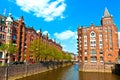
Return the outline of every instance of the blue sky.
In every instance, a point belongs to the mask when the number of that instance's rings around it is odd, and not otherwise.
[[[13,19],[18,19],[22,16],[24,16],[24,21],[26,24],[26,26],[33,26],[36,31],[37,29],[37,31],[41,28],[44,34],[47,33],[49,34],[50,38],[54,39],[63,46],[63,50],[75,53],[77,53],[77,39],[76,41],[77,36],[77,32],[78,24],[84,26],[88,26],[92,23],[93,23],[97,26],[100,25],[100,21],[103,15],[105,7],[107,7],[111,15],[113,15],[115,24],[117,25],[119,33],[120,31],[120,0],[1,0],[0,5],[0,14],[7,16],[9,12],[13,14],[11,15],[15,18]],[[120,38],[119,41],[120,43]]]

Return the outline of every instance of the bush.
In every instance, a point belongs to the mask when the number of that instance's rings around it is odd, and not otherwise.
[[[120,59],[120,56],[117,57]]]

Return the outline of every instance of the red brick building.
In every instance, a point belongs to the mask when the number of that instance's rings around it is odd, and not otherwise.
[[[78,31],[78,50],[79,58],[79,62],[86,63],[86,64],[89,63],[103,63],[103,62],[107,63],[111,63],[111,62],[113,63],[117,61],[119,48],[118,45],[118,29],[115,24],[113,20],[113,18],[108,11],[106,7],[104,13],[104,14],[101,20],[101,24],[100,26],[96,26],[92,23],[91,25],[87,27],[79,26]]]
[[[61,45],[50,39],[49,40],[48,34],[44,35],[43,36],[41,29],[39,33],[36,32],[33,28],[34,27],[26,27],[25,23],[24,22],[24,18],[22,17],[18,20],[14,20],[11,14],[9,14],[8,17],[7,17],[0,15],[0,46],[3,43],[9,44],[10,39],[13,43],[13,44],[17,46],[18,50],[16,54],[10,56],[12,61],[22,61],[26,60],[29,61],[30,57],[28,54],[28,48],[30,45],[31,41],[35,40],[36,39],[43,39],[41,40],[47,44],[53,45],[54,46],[60,50],[62,50],[62,49]],[[5,56],[8,57],[7,54],[8,53],[2,53],[4,52],[0,51],[0,62],[2,62],[6,60],[6,62],[9,62],[7,57],[7,59],[5,59]]]
[[[118,55],[120,56],[120,49],[119,47],[119,51]]]

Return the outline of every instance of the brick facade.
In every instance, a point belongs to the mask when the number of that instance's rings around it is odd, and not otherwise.
[[[88,27],[79,26],[77,33],[78,31],[78,54],[79,62],[86,63],[97,63],[101,62],[110,63],[112,62],[113,63],[117,61],[118,53],[119,49],[118,44],[118,30],[115,24],[114,23],[113,18],[109,13],[106,7],[104,14],[104,15],[101,20],[101,25],[99,26],[95,26],[93,23]]]
[[[17,53],[11,56],[12,59],[10,60],[15,61],[22,61],[26,60],[29,61],[30,57],[28,54],[28,48],[30,45],[31,41],[35,40],[36,39],[43,39],[41,40],[47,44],[49,44],[59,49],[60,50],[62,50],[62,46],[51,39],[50,40],[47,33],[47,35],[43,35],[41,29],[40,32],[37,33],[32,27],[26,27],[25,23],[24,22],[24,18],[22,17],[18,20],[14,20],[11,14],[9,14],[8,17],[7,17],[0,15],[0,46],[3,43],[9,44],[10,39],[12,41],[14,45],[16,45],[18,49]],[[3,55],[8,56],[6,55],[1,50],[0,53],[0,62],[3,62],[1,61],[6,60]],[[27,57],[24,57],[25,56]]]

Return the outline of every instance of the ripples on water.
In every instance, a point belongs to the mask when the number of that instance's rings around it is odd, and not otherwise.
[[[79,72],[78,69],[79,68],[77,64],[76,65],[63,68],[61,68],[54,70],[46,72],[32,76],[26,78],[20,79],[18,80],[120,80],[120,76],[115,75],[110,73],[94,73],[88,72],[90,73],[86,72],[88,73],[84,72]]]

